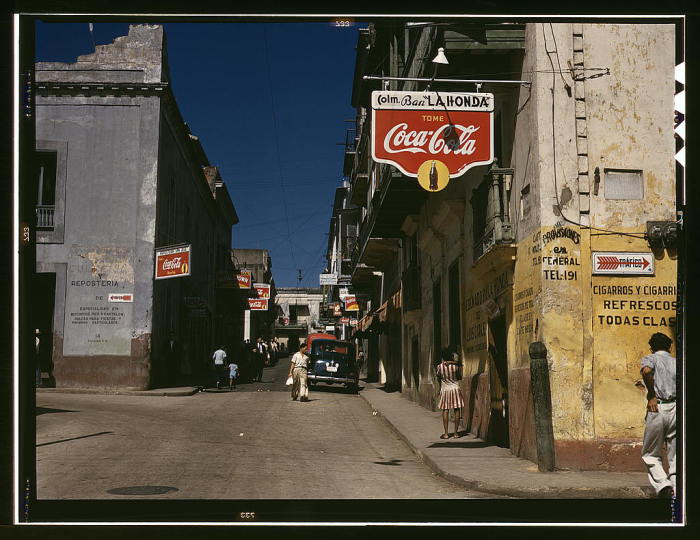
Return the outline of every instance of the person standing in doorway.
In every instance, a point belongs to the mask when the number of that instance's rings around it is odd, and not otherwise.
[[[214,352],[213,356],[215,377],[216,377],[216,388],[219,389],[221,385],[221,381],[225,376],[225,366],[224,361],[227,356],[223,346],[221,346]]]
[[[652,352],[641,360],[641,372],[647,391],[647,408],[642,450],[642,459],[647,467],[649,481],[659,499],[675,497],[676,487],[676,360],[669,352],[673,341],[663,333],[654,333],[648,343]],[[667,474],[662,463],[662,450],[665,444],[669,469]]]
[[[293,401],[298,399],[303,402],[308,401],[308,396],[307,373],[309,357],[306,355],[307,343],[302,343],[299,347],[299,351],[292,356],[288,376],[293,378],[291,395]]]
[[[454,427],[455,431],[452,437],[459,438],[459,424],[461,420],[461,411],[464,406],[464,401],[461,390],[458,383],[458,362],[453,359],[452,353],[448,348],[444,348],[441,355],[442,361],[437,365],[436,370],[441,383],[439,402],[439,407],[442,411],[442,416],[444,432],[439,438],[446,439],[450,438],[449,427],[449,414],[451,408],[453,410],[454,418]]]
[[[42,386],[41,367],[41,358],[40,354],[41,346],[40,329],[36,327],[35,332],[35,353],[34,357],[35,363],[35,386],[38,388]]]

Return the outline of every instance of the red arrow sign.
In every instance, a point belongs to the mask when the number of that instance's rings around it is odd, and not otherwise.
[[[614,270],[622,266],[622,267],[626,266],[637,267],[641,266],[642,269],[646,269],[649,265],[649,261],[645,259],[629,260],[622,260],[615,256],[600,256],[598,259],[598,270]]]

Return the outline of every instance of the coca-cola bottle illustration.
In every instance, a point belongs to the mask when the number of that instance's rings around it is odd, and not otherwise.
[[[438,172],[435,165],[435,160],[433,160],[431,166],[429,173],[429,190],[438,190]]]

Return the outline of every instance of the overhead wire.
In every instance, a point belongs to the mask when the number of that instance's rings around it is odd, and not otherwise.
[[[295,266],[297,265],[293,247],[291,240],[291,230],[289,222],[287,203],[287,196],[283,179],[282,165],[280,155],[279,141],[277,121],[275,109],[275,103],[272,83],[270,63],[269,59],[268,42],[267,27],[263,24],[264,44],[264,53],[267,70],[268,87],[270,95],[271,105],[271,112],[273,123],[273,128],[276,153],[276,160],[278,165],[278,169],[281,191],[283,207],[287,228],[287,237],[289,244],[290,253]]]

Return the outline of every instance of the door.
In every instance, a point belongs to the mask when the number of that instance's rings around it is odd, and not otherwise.
[[[507,338],[505,316],[501,314],[489,321],[489,364],[490,400],[490,413],[488,437],[495,444],[501,447],[509,447],[508,393]]]

